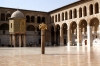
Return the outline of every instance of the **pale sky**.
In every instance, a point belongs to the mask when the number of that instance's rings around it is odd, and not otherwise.
[[[30,10],[42,11],[49,12],[50,11],[61,7],[72,3],[77,1],[79,0],[0,0],[0,7],[4,7],[15,8],[23,9]]]

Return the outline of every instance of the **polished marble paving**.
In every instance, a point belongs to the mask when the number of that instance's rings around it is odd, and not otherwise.
[[[60,47],[46,47],[45,51],[46,49],[46,51],[44,55],[41,54],[41,48],[39,47],[26,47],[20,48],[16,47],[18,48],[13,48],[9,47],[9,48],[0,47],[0,66],[100,66],[100,47],[92,47],[89,49],[86,48],[88,47],[82,47],[78,48],[75,46],[73,46],[69,48],[62,46]]]

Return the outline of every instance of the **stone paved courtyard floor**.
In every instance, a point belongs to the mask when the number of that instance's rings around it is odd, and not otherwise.
[[[41,54],[41,48],[39,47],[31,47],[15,48],[7,47],[9,48],[1,47],[0,48],[0,66],[100,66],[100,47],[91,47],[89,51],[87,48],[88,47],[80,47],[78,50],[76,46],[69,47],[71,48],[69,50],[67,47],[61,46],[63,47],[46,47],[45,51],[46,49],[46,51],[44,55]]]

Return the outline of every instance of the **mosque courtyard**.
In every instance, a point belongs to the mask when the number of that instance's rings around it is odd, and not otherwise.
[[[39,47],[20,47],[22,48],[17,47],[13,48],[15,47],[0,47],[0,66],[100,66],[100,49],[99,49],[100,47],[91,47],[90,49],[86,49],[88,48],[84,46],[85,47],[80,46],[82,47],[78,48],[76,46],[72,46],[69,48],[68,48],[64,46],[59,46],[61,47],[47,47],[46,46],[45,51],[46,49],[45,54],[42,55],[41,52],[41,48]]]

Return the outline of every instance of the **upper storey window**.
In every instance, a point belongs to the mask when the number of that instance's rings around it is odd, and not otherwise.
[[[58,23],[60,20],[60,14],[58,14]]]
[[[26,22],[30,22],[30,16],[26,16]]]
[[[57,15],[55,15],[55,22],[57,22]]]
[[[93,13],[93,7],[92,3],[89,7],[90,15],[94,14]]]
[[[70,10],[69,13],[69,19],[72,19],[72,10]]]
[[[31,22],[35,22],[35,17],[33,16],[31,16]]]
[[[41,17],[39,15],[37,18],[37,23],[41,23]]]
[[[64,21],[64,13],[62,13],[62,21]]]
[[[6,21],[10,20],[9,19],[10,16],[11,18],[11,14],[7,14],[6,17]]]
[[[83,12],[84,16],[87,16],[87,10],[85,5],[83,8]]]
[[[79,8],[79,17],[82,17],[82,8]]]
[[[1,13],[1,21],[5,21],[5,14],[3,13]]]
[[[99,13],[99,4],[97,2],[95,5],[95,14],[98,13]]]
[[[42,22],[46,23],[45,22],[45,17],[42,17]]]
[[[78,10],[74,9],[74,18],[77,18],[77,11]]]
[[[65,15],[65,20],[69,19],[68,18],[68,14],[66,10]]]

